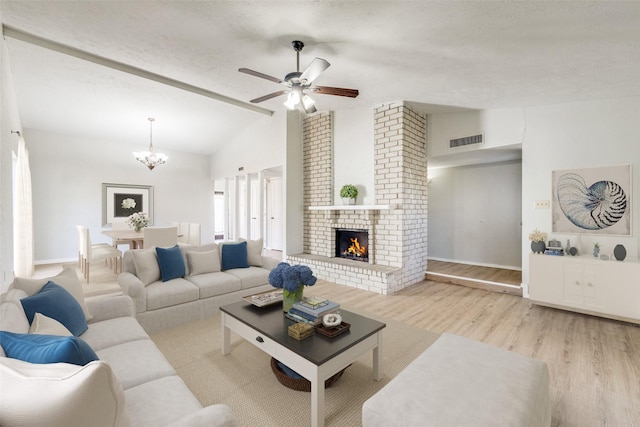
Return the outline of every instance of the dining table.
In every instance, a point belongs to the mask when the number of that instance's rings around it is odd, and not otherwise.
[[[131,249],[139,249],[143,248],[144,237],[144,233],[141,231],[136,231],[133,229],[119,229],[115,230],[103,230],[102,234],[112,238],[115,246],[115,242],[124,243],[128,243]]]

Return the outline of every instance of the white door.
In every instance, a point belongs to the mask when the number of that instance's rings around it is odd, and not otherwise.
[[[276,250],[284,250],[283,227],[283,180],[280,176],[276,178],[269,178],[267,185],[267,236],[268,248]]]
[[[250,240],[257,240],[260,236],[260,232],[259,221],[261,220],[260,209],[260,201],[259,180],[251,180],[250,193]]]

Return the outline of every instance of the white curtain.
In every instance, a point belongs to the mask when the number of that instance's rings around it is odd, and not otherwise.
[[[14,246],[14,274],[19,277],[32,277],[34,270],[33,215],[31,177],[28,154],[23,136],[19,135],[19,143],[16,167],[14,181],[14,234],[13,238]]]

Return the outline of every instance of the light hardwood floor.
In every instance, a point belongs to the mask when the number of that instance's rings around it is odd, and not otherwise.
[[[640,327],[626,323],[532,305],[525,299],[517,296],[456,285],[424,281],[388,297],[320,280],[316,285],[305,289],[305,294],[325,296],[345,306],[359,308],[375,315],[389,318],[438,333],[447,332],[458,334],[542,360],[548,364],[551,377],[552,426],[586,427],[591,426],[640,426]],[[116,277],[106,269],[95,269],[95,282],[105,286]]]

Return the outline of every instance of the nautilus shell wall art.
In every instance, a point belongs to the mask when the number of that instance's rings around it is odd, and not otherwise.
[[[564,173],[557,179],[556,192],[557,200],[564,216],[574,225],[584,230],[603,230],[613,226],[623,218],[628,208],[629,201],[622,186],[617,182],[609,180],[598,180],[588,185],[583,177],[576,173]]]

